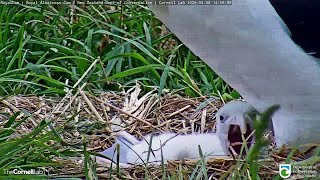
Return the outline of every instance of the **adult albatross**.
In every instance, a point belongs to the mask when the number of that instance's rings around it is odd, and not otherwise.
[[[308,54],[303,50],[291,39],[289,30],[268,0],[232,0],[232,5],[223,6],[187,5],[153,5],[149,7],[159,19],[187,46],[229,84],[234,88],[255,108],[261,112],[271,105],[279,104],[281,109],[274,114],[273,125],[276,143],[279,146],[283,144],[297,145],[320,142],[320,60]]]

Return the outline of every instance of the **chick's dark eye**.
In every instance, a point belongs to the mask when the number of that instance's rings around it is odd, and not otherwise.
[[[221,123],[224,123],[228,118],[228,116],[224,114],[223,114],[219,116],[219,119]]]

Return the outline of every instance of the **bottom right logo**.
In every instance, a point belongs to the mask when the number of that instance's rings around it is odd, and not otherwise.
[[[291,164],[280,164],[279,167],[279,173],[280,177],[285,178],[286,178],[290,177],[291,173]]]

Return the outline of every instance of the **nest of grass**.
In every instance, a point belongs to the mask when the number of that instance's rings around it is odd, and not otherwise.
[[[29,118],[16,130],[15,135],[21,135],[29,133],[44,119],[48,119],[53,120],[53,126],[64,130],[59,134],[65,143],[52,142],[48,142],[52,147],[60,149],[69,149],[73,151],[82,151],[84,141],[87,141],[87,151],[100,152],[112,146],[115,140],[115,133],[119,131],[124,130],[134,135],[138,138],[150,133],[173,132],[183,134],[198,132],[204,133],[209,132],[214,132],[215,126],[214,116],[217,111],[223,104],[220,100],[211,97],[191,98],[182,97],[176,93],[166,93],[160,98],[155,90],[141,96],[141,87],[138,84],[126,91],[114,93],[110,92],[94,94],[86,93],[80,90],[75,95],[62,98],[31,96],[13,96],[2,99],[0,106],[0,126],[4,124],[15,112],[23,112],[17,119],[27,115]],[[101,164],[92,163],[90,167],[96,167],[96,172],[99,179],[142,179],[146,177],[149,179],[155,179],[162,178],[165,173],[168,176],[187,179],[194,172],[200,173],[200,169],[199,161],[170,161],[165,167],[151,166],[146,167],[138,166],[121,169],[121,173],[115,171]],[[237,173],[247,175],[248,171],[239,169],[239,164],[241,168],[246,165],[244,160],[231,158],[224,159],[210,159],[204,162],[208,176],[212,179],[223,179],[230,176],[233,173]],[[55,175],[62,176],[66,175],[76,177],[83,177],[84,167],[84,159],[79,152],[79,156],[66,158],[58,157],[51,159],[62,166],[50,169],[50,174]],[[281,150],[270,154],[264,159],[258,160],[261,167],[259,173],[260,177],[264,179],[269,179],[278,174],[278,164],[284,161],[290,152],[290,148],[285,147]],[[305,158],[302,153],[297,152],[292,157],[293,160],[302,160]]]

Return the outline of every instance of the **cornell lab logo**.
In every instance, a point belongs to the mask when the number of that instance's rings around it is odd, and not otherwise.
[[[291,164],[280,164],[279,167],[279,171],[280,177],[285,178],[286,178],[290,177],[291,173]]]

